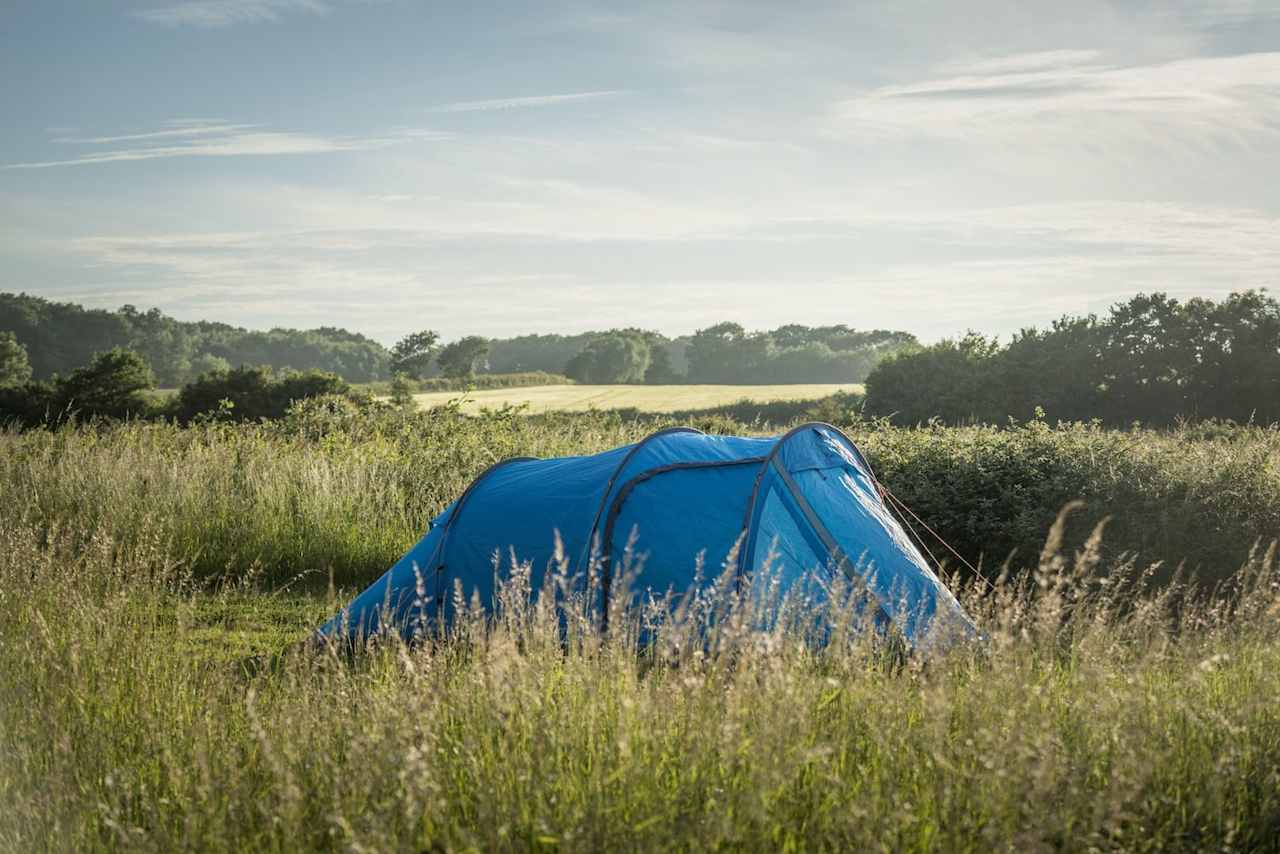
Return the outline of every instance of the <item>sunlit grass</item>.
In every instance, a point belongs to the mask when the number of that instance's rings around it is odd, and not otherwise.
[[[1133,598],[1098,580],[1095,550],[1074,559],[1049,554],[1031,584],[968,600],[991,641],[933,663],[887,658],[857,641],[814,650],[786,631],[753,632],[751,620],[724,619],[705,643],[674,630],[653,656],[587,630],[565,644],[560,627],[580,625],[572,603],[564,622],[549,608],[528,608],[517,582],[496,625],[464,624],[450,642],[407,649],[393,643],[349,659],[339,650],[287,650],[333,606],[324,596],[261,596],[237,587],[199,591],[160,541],[146,535],[127,548],[104,535],[69,531],[53,536],[7,519],[0,526],[0,838],[2,850],[259,851],[583,850],[724,848],[762,850],[1268,850],[1280,826],[1280,592],[1274,554],[1258,555],[1231,594],[1213,604],[1175,610],[1173,595]]]

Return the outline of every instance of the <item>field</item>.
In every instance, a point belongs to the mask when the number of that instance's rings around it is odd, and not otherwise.
[[[586,411],[592,409],[634,409],[655,413],[668,413],[713,408],[746,400],[760,402],[816,400],[840,392],[863,392],[862,384],[816,384],[747,386],[731,385],[561,385],[483,390],[469,392],[434,392],[414,395],[419,406],[430,408],[463,398],[462,410],[475,413],[482,408],[497,408],[507,405],[527,405],[530,412],[537,413],[553,411]]]
[[[451,410],[370,413],[318,409],[269,424],[76,426],[0,437],[0,850],[392,851],[689,849],[958,851],[1276,850],[1280,824],[1280,577],[1273,540],[1280,531],[1280,431],[1206,424],[1169,431],[1110,431],[1087,425],[905,429],[846,422],[884,482],[982,568],[989,581],[958,577],[955,585],[990,638],[984,646],[929,663],[887,656],[857,637],[817,650],[798,642],[798,623],[761,634],[735,599],[702,642],[690,642],[699,625],[674,626],[656,651],[638,652],[622,632],[560,635],[578,614],[530,608],[516,580],[496,625],[464,624],[448,642],[409,649],[393,645],[353,656],[295,645],[418,537],[427,520],[497,457],[591,452],[627,442],[669,422],[599,413],[465,417]],[[702,426],[738,433],[762,428],[716,416]],[[1079,496],[1089,505],[1055,528],[1062,505]]]

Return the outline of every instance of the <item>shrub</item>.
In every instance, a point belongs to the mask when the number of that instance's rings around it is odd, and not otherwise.
[[[216,414],[237,421],[251,421],[283,417],[293,402],[317,396],[350,393],[351,387],[335,374],[316,371],[289,372],[275,377],[269,368],[243,366],[235,369],[209,372],[181,389],[170,404],[169,413],[184,423],[191,421],[199,416]]]
[[[572,380],[562,374],[549,373],[541,371],[531,371],[518,373],[476,374],[469,378],[432,377],[417,382],[419,392],[458,391],[470,389],[487,389],[572,384]]]

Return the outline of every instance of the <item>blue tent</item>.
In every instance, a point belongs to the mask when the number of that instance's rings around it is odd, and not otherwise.
[[[841,571],[864,582],[880,623],[891,622],[909,643],[920,648],[945,624],[951,634],[975,635],[971,621],[934,573],[883,502],[875,477],[864,456],[843,432],[828,424],[808,423],[777,437],[748,438],[710,435],[686,426],[662,430],[639,442],[590,456],[544,459],[516,458],[491,466],[433,521],[424,537],[385,574],[319,630],[324,635],[368,636],[391,628],[406,634],[451,618],[454,587],[460,584],[467,602],[474,596],[486,607],[493,607],[496,567],[512,554],[531,563],[531,588],[538,592],[554,560],[557,534],[573,569],[582,571],[597,559],[604,601],[630,542],[634,554],[644,556],[630,590],[683,594],[696,582],[700,558],[708,583],[720,575],[727,557],[746,575],[767,563],[771,581],[782,594],[799,580]]]

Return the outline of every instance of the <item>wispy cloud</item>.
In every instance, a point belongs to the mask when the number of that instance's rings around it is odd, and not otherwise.
[[[173,120],[163,123],[164,127],[160,130],[112,136],[82,137],[58,136],[51,141],[58,143],[90,145],[112,144],[120,142],[175,138],[224,135],[250,130],[256,126],[247,124],[232,124],[199,120]]]
[[[621,94],[621,90],[601,90],[581,92],[467,101],[449,103],[430,108],[427,112],[452,113],[499,110],[546,106],[570,102],[596,99]]]
[[[210,28],[231,26],[236,24],[273,21],[290,12],[301,12],[313,14],[323,14],[329,11],[329,5],[321,0],[192,0],[192,1],[137,10],[130,13],[135,17],[151,23],[172,27],[193,26]]]
[[[69,158],[4,164],[0,169],[37,169],[182,157],[225,157],[328,153],[377,149],[414,140],[442,140],[450,137],[447,133],[418,128],[397,129],[383,134],[358,136],[323,136],[292,132],[254,131],[252,125],[211,122],[189,123],[177,122],[178,127],[166,127],[160,130],[110,136],[75,138],[55,138],[55,142],[95,145],[134,142],[143,144],[125,148],[112,148]],[[181,140],[176,144],[168,144],[175,138]]]
[[[1193,58],[1154,64],[1123,66],[1106,64],[1092,51],[1062,50],[1009,56],[962,65],[942,66],[945,75],[915,83],[881,87],[835,104],[832,112],[839,127],[861,133],[969,138],[979,135],[1022,136],[1049,143],[1061,138],[1053,132],[1069,126],[1079,131],[1123,130],[1147,139],[1162,133],[1185,131],[1218,135],[1280,131],[1280,51]]]

